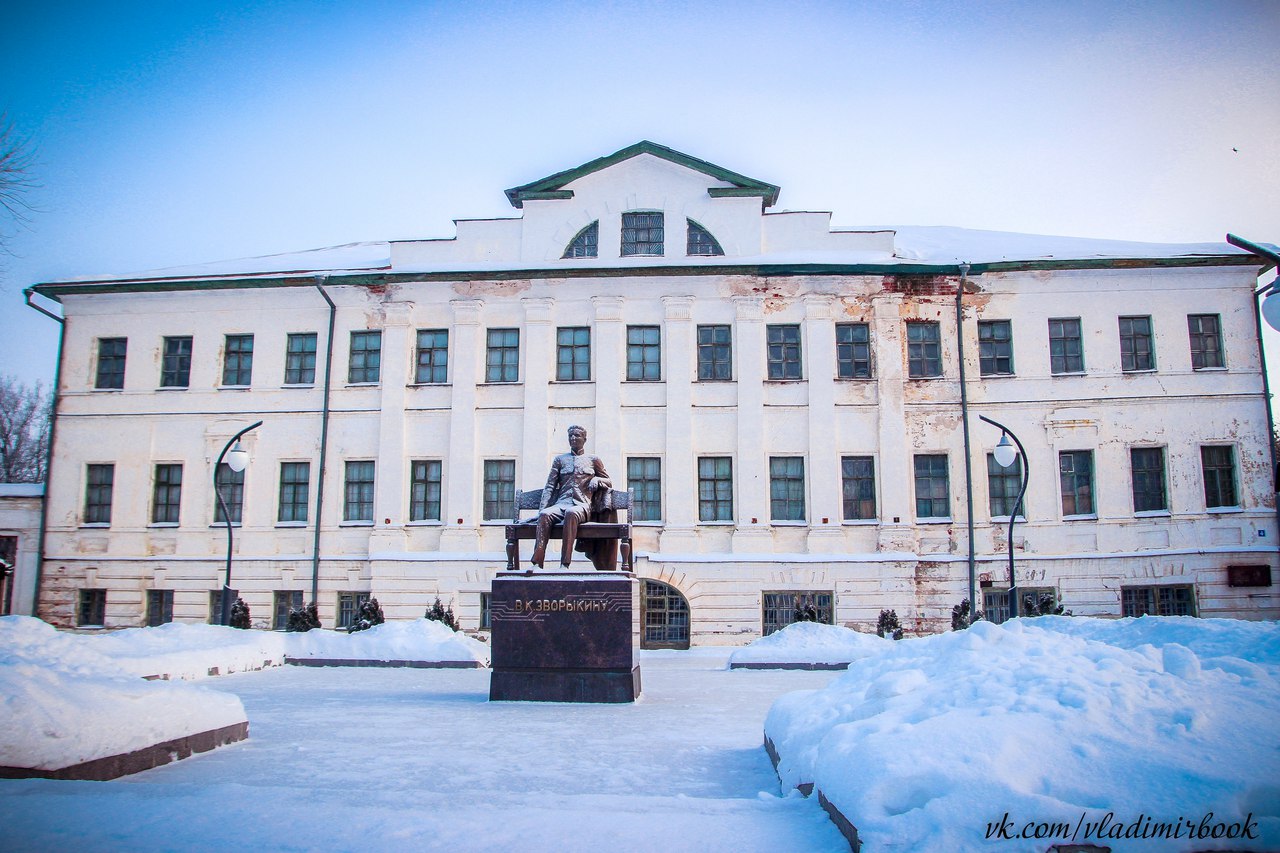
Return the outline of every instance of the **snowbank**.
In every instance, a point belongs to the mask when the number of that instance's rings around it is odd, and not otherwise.
[[[892,641],[873,634],[864,634],[845,627],[811,622],[797,622],[734,651],[729,658],[729,667],[750,666],[758,669],[772,664],[780,667],[815,666],[833,666],[848,663],[881,653]]]
[[[1005,849],[1044,849],[1052,842],[1100,843],[1118,850],[1153,850],[1152,823],[1166,822],[1181,832],[1180,840],[1160,839],[1161,849],[1205,849],[1228,842],[1186,836],[1211,811],[1211,822],[1254,820],[1254,840],[1232,846],[1280,848],[1280,657],[1276,624],[1168,618],[1109,621],[1042,617],[996,625],[981,621],[966,631],[887,643],[879,654],[856,661],[824,690],[787,694],[772,706],[764,731],[779,755],[778,774],[786,787],[812,782],[856,827],[863,842],[875,850],[969,849],[984,843],[993,830]],[[1065,835],[1008,843],[1030,824],[1066,823]],[[1130,838],[1114,837],[1136,825]]]
[[[352,633],[313,630],[309,632],[284,635],[289,658],[344,661],[406,661],[436,663],[470,663],[488,665],[490,649],[483,643],[451,629],[439,621],[418,619],[411,621],[386,622],[363,631]]]
[[[186,623],[169,623],[162,626],[126,629],[93,635],[75,635],[74,639],[113,661],[122,669],[137,676],[190,680],[283,665],[286,652],[286,634],[256,630],[242,630],[224,626]]]
[[[80,637],[60,633],[44,622],[27,616],[0,617],[0,766],[53,770],[144,749],[162,743],[247,722],[243,706],[236,696],[186,684],[142,680]]]

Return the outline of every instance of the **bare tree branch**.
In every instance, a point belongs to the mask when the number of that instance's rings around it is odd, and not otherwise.
[[[29,386],[9,376],[0,376],[0,482],[11,483],[43,482],[47,472],[47,455],[49,431],[51,427],[51,397],[45,392],[41,383]]]

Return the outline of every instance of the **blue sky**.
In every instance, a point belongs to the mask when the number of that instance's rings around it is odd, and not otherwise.
[[[667,3],[129,2],[16,2],[9,5],[0,39],[0,110],[38,147],[36,212],[25,229],[0,219],[12,256],[0,258],[0,372],[31,380],[53,377],[56,325],[22,305],[21,288],[58,277],[130,271],[366,240],[452,236],[452,219],[514,215],[502,191],[647,138],[781,186],[780,208],[832,210],[840,225],[940,225],[1167,242],[1221,240],[1227,231],[1280,243],[1280,3],[946,3]]]

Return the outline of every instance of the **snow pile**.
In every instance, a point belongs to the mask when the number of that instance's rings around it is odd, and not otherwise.
[[[729,658],[729,666],[748,664],[758,666],[764,664],[791,665],[814,664],[828,665],[848,663],[881,653],[894,642],[873,634],[865,634],[844,627],[813,622],[797,622],[734,651]]]
[[[122,669],[137,676],[192,680],[234,672],[253,671],[269,666],[283,665],[286,649],[285,636],[279,633],[255,630],[243,630],[222,626],[187,623],[169,623],[162,626],[126,629],[93,635],[78,635],[73,638],[112,660]]]
[[[1113,850],[1147,850],[1152,848],[1198,850],[1226,842],[1187,837],[1211,811],[1211,823],[1253,820],[1251,847],[1280,848],[1280,655],[1277,624],[1165,618],[1111,621],[1043,617],[997,625],[981,621],[967,630],[885,644],[881,653],[855,662],[824,690],[788,694],[773,704],[764,731],[779,755],[778,773],[786,787],[812,782],[857,828],[862,841],[875,850],[970,849],[991,839],[1023,841],[1003,847],[1042,850],[1055,841],[1109,845]],[[1151,826],[1162,821],[1181,833],[1160,838]],[[1057,822],[1059,835],[1030,837]]]
[[[246,716],[239,697],[190,685],[142,680],[101,653],[83,638],[60,633],[41,620],[20,616],[0,617],[0,766],[36,768],[52,770],[142,749],[156,744],[245,722]]]
[[[489,659],[489,648],[483,643],[451,629],[439,621],[424,619],[410,621],[385,622],[366,630],[348,634],[344,632],[312,631],[285,635],[289,657],[303,659],[438,662],[477,662],[487,666]]]

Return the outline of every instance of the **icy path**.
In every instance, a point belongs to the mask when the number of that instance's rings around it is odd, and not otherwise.
[[[342,851],[446,849],[452,851],[845,851],[849,848],[814,800],[782,795],[761,743],[763,720],[773,700],[787,691],[823,687],[833,672],[723,670],[727,651],[643,653],[643,697],[633,705],[559,705],[532,703],[487,703],[488,671],[287,667],[205,681],[205,685],[239,694],[249,715],[252,735],[248,741],[115,782],[0,781],[0,850],[313,850]]]

